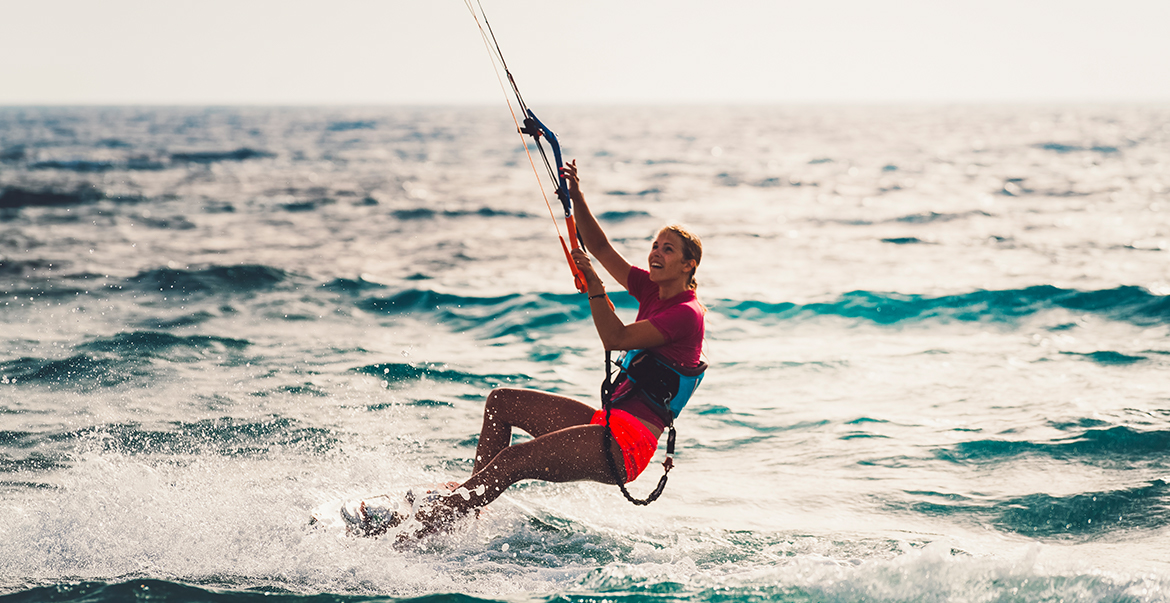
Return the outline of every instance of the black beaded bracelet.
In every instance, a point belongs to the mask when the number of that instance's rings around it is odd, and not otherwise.
[[[602,297],[606,296],[606,292],[602,292],[602,293],[591,295],[588,297],[590,301],[591,300]]]

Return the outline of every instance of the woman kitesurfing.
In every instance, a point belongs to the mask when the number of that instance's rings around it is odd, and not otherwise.
[[[679,225],[666,226],[659,231],[647,256],[648,270],[633,265],[613,247],[582,196],[575,161],[561,169],[566,178],[581,239],[609,275],[640,302],[636,321],[625,325],[606,298],[605,286],[584,250],[574,249],[571,259],[584,276],[593,321],[605,350],[627,350],[623,371],[629,375],[613,390],[608,409],[598,409],[571,398],[541,391],[507,388],[494,389],[487,397],[472,476],[461,484],[447,484],[456,494],[432,497],[415,513],[424,533],[439,529],[453,519],[488,504],[516,482],[527,479],[561,482],[586,480],[619,485],[637,478],[648,466],[658,446],[658,440],[698,383],[687,383],[687,376],[706,367],[700,359],[704,337],[704,308],[697,299],[695,274],[702,257],[701,239]],[[511,444],[514,427],[534,437],[522,443]],[[612,457],[624,461],[614,466]]]
[[[400,534],[401,539],[432,533],[499,497],[510,485],[526,479],[565,482],[586,480],[619,485],[625,497],[636,504],[649,504],[661,494],[666,482],[665,472],[656,488],[644,501],[633,498],[624,485],[644,472],[657,450],[660,435],[669,428],[665,471],[672,467],[675,438],[673,422],[703,377],[706,364],[701,361],[705,309],[697,299],[695,274],[702,258],[701,240],[681,225],[666,226],[658,232],[647,255],[647,269],[634,266],[615,249],[585,202],[575,161],[564,164],[556,135],[526,106],[480,7],[479,15],[467,0],[494,63],[503,67],[523,118],[523,126],[512,109],[518,131],[534,140],[564,209],[566,235],[559,238],[579,292],[587,294],[591,315],[607,359],[601,410],[565,396],[534,390],[503,388],[492,391],[487,398],[471,477],[462,483],[450,482],[420,498],[408,492],[407,499],[419,524],[411,534]],[[407,519],[398,511],[382,510],[361,501],[352,513],[343,505],[342,514],[349,532],[376,537]],[[627,325],[618,316],[586,251],[590,251],[607,273],[639,302],[637,319]],[[610,351],[625,351],[617,366],[616,382],[611,371]],[[534,439],[512,444],[513,429],[525,431]],[[551,146],[555,166],[551,163],[541,143]],[[540,174],[528,153],[539,182]]]

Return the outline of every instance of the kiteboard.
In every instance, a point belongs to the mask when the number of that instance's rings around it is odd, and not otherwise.
[[[405,532],[409,526],[421,527],[412,520],[421,506],[436,498],[451,495],[454,484],[430,484],[408,488],[401,494],[375,494],[353,499],[329,501],[311,511],[309,525],[316,528],[343,530],[346,536],[361,537],[377,537]]]

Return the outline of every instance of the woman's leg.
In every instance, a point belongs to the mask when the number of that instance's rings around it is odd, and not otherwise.
[[[596,409],[570,398],[533,390],[502,388],[491,392],[487,398],[472,477],[461,485],[449,484],[452,490],[466,488],[468,499],[458,493],[439,499],[429,508],[420,509],[418,519],[425,525],[418,535],[436,530],[457,516],[490,503],[512,484],[525,479],[538,479],[555,482],[589,480],[612,484],[616,483],[604,454],[605,426],[589,424]],[[512,427],[518,428],[534,436],[533,440],[511,446]],[[611,441],[612,454],[624,476],[624,464],[621,448]]]
[[[506,447],[498,452],[493,459],[462,484],[455,494],[436,500],[431,507],[420,510],[418,518],[425,526],[419,534],[435,531],[457,516],[489,503],[505,491],[512,484],[525,479],[537,479],[554,482],[588,480],[611,484],[616,483],[604,454],[605,426],[584,423],[540,435],[530,441]],[[611,449],[619,471],[624,475],[621,447],[611,441]],[[463,488],[469,496],[464,499]]]
[[[536,438],[571,426],[588,424],[594,412],[592,407],[568,397],[532,390],[501,388],[492,391],[486,400],[482,425],[476,452],[473,475],[488,465],[497,455],[511,444],[513,426],[522,430]]]

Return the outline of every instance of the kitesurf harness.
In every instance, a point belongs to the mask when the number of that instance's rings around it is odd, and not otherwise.
[[[707,365],[703,361],[693,368],[680,367],[650,350],[630,350],[624,353],[617,363],[612,362],[611,351],[606,350],[606,377],[601,388],[601,397],[604,410],[606,427],[603,447],[610,471],[626,499],[636,505],[647,505],[659,498],[665,487],[669,472],[673,467],[673,457],[676,441],[676,431],[673,423],[702,380]],[[639,394],[662,420],[668,429],[667,449],[663,475],[655,488],[646,499],[635,499],[626,488],[624,476],[619,470],[611,449],[613,438],[610,422],[613,405]],[[631,385],[621,396],[614,398],[617,387],[625,381]],[[616,367],[616,373],[610,367]]]

